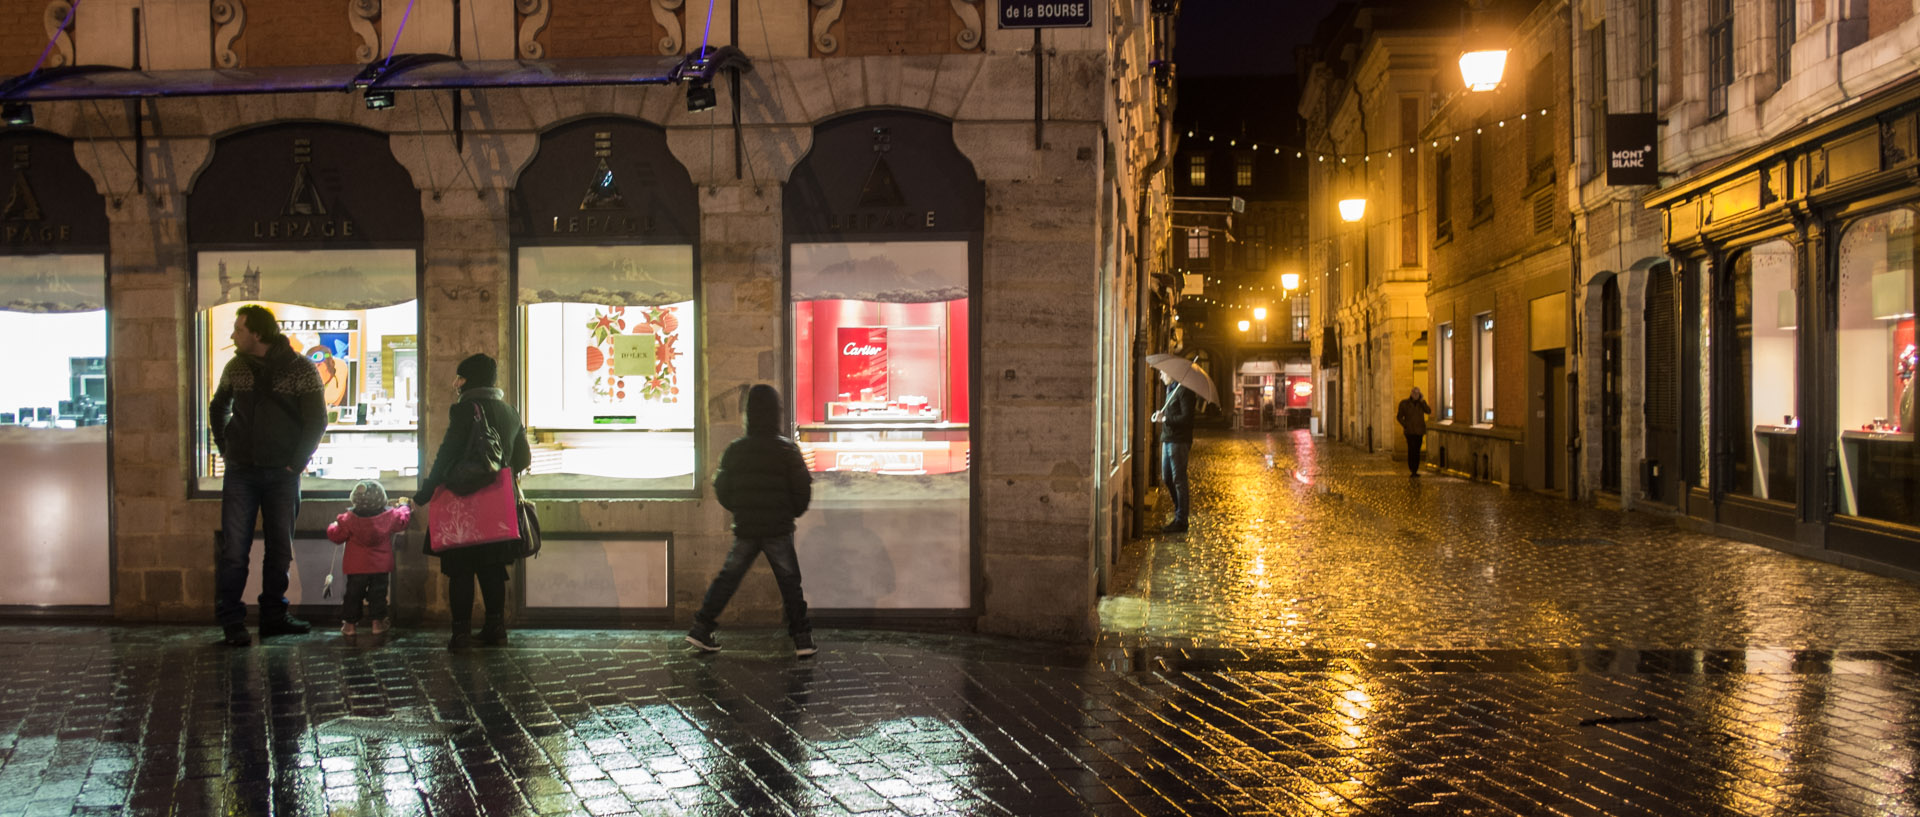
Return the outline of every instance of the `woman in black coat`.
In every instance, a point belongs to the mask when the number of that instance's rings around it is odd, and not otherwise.
[[[449,411],[449,426],[429,472],[416,497],[416,504],[425,506],[467,449],[474,424],[472,404],[477,403],[491,428],[507,446],[507,464],[518,479],[530,465],[531,455],[525,431],[515,410],[504,399],[503,391],[495,387],[498,364],[488,355],[476,354],[460,362],[453,385],[460,396]],[[458,548],[436,554],[441,558],[441,572],[448,577],[448,596],[452,626],[451,651],[472,646],[471,618],[476,580],[485,606],[485,623],[479,634],[479,643],[490,646],[506,643],[505,623],[507,566],[519,558],[520,542],[506,541]]]

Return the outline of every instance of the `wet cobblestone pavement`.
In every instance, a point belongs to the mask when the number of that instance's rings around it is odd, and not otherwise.
[[[247,651],[215,648],[213,627],[3,627],[0,642],[0,815],[132,814],[437,815],[1405,814],[1846,815],[1920,814],[1916,759],[1920,749],[1920,588],[1680,530],[1659,519],[1621,516],[1460,480],[1408,477],[1387,459],[1279,436],[1210,436],[1195,446],[1193,532],[1135,542],[1103,610],[1099,643],[1070,649],[977,637],[826,630],[819,657],[799,661],[773,632],[726,632],[726,653],[694,656],[668,631],[522,631],[510,647],[450,656],[436,631],[343,640],[331,633],[279,638]]]

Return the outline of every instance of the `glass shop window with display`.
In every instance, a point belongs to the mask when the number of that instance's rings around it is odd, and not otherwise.
[[[226,250],[199,252],[196,275],[199,362],[197,489],[219,491],[225,465],[208,434],[204,411],[235,351],[229,336],[239,308],[254,303],[270,309],[295,349],[314,363],[323,385],[329,425],[303,479],[303,492],[347,492],[361,479],[379,479],[389,492],[415,489],[419,469],[418,418],[419,401],[417,267],[415,251],[403,249],[358,249],[350,250],[276,251]]]
[[[0,276],[0,341],[17,353],[0,356],[0,382],[6,383],[4,398],[0,398],[0,435],[26,442],[46,436],[46,432],[76,431],[105,443],[107,318],[104,306],[104,257],[97,255],[33,255],[8,257]]]
[[[969,467],[968,400],[968,244],[957,241],[791,245],[795,373],[794,413],[800,441],[812,470],[898,475],[962,475]],[[965,495],[964,480],[956,488]]]
[[[1773,241],[1734,257],[1730,267],[1734,293],[1732,362],[1744,391],[1728,395],[1734,428],[1745,430],[1732,446],[1733,490],[1737,493],[1791,503],[1796,501],[1798,460],[1796,403],[1798,299],[1794,283],[1794,247],[1786,241]]]
[[[695,419],[695,341],[698,335],[691,245],[622,245],[587,247],[521,247],[518,252],[517,278],[521,313],[521,383],[533,463],[523,487],[530,491],[577,496],[696,492]]]
[[[1911,525],[1920,525],[1920,447],[1916,447],[1915,374],[1917,358],[1915,329],[1914,212],[1903,209],[1872,215],[1848,227],[1841,242],[1839,259],[1836,417],[1841,470],[1839,513]]]

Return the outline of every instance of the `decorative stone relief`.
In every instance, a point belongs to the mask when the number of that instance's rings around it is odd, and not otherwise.
[[[676,13],[684,6],[684,0],[652,0],[652,9],[655,20],[667,33],[659,42],[660,54],[678,54],[684,49],[684,35],[682,23]]]
[[[348,0],[349,23],[361,42],[355,51],[355,59],[362,63],[370,62],[380,56],[381,52],[378,29],[375,22],[381,18],[381,0]]]
[[[515,0],[515,8],[521,18],[517,39],[519,53],[522,58],[538,59],[544,56],[544,48],[535,38],[546,27],[551,13],[551,7],[548,0]]]
[[[246,22],[246,11],[242,0],[212,0],[210,9],[212,20],[216,27],[214,34],[214,59],[217,66],[224,68],[235,68],[239,66],[239,57],[232,49],[232,44],[243,32]]]
[[[837,50],[838,40],[828,32],[830,28],[838,20],[842,13],[844,0],[810,0],[819,10],[815,16],[812,29],[813,45],[822,53],[831,53]]]
[[[964,28],[955,37],[955,41],[963,50],[974,50],[980,48],[982,43],[982,15],[976,6],[981,0],[949,0],[954,12],[962,21]]]
[[[47,58],[44,68],[54,68],[72,65],[74,61],[74,49],[70,29],[62,32],[61,27],[71,13],[74,4],[66,0],[54,0],[47,5],[43,17],[44,30],[49,38],[53,40],[53,47]]]

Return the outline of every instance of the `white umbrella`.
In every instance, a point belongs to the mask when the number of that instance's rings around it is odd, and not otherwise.
[[[1168,375],[1171,380],[1193,392],[1202,400],[1209,403],[1219,403],[1216,388],[1207,373],[1185,357],[1168,354],[1155,354],[1146,356],[1146,363]]]

